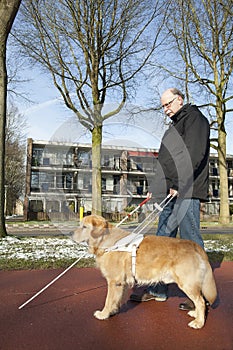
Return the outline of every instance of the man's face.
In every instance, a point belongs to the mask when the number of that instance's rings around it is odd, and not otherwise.
[[[171,118],[183,105],[183,100],[181,96],[177,95],[173,95],[170,91],[167,91],[163,93],[161,97],[161,103],[163,108],[166,115]]]

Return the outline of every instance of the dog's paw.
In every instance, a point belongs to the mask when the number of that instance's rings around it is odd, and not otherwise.
[[[204,322],[200,322],[199,320],[199,322],[196,320],[191,321],[188,325],[190,327],[195,329],[199,329],[203,327],[204,326]]]
[[[109,316],[109,314],[107,314],[102,311],[97,310],[97,311],[94,312],[94,317],[95,317],[100,320],[103,320],[108,318]]]
[[[190,316],[194,318],[196,318],[197,317],[196,312],[196,310],[191,310],[193,311],[189,311],[188,314]]]

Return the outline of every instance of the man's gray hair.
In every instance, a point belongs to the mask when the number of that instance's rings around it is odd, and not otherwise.
[[[175,88],[171,88],[170,90],[172,93],[172,94],[176,95],[181,96],[184,101],[185,96],[179,89]]]

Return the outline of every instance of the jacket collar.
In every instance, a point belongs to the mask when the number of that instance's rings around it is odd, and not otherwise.
[[[172,123],[173,124],[175,124],[181,119],[185,116],[187,111],[191,105],[192,104],[188,103],[184,105],[171,117]]]

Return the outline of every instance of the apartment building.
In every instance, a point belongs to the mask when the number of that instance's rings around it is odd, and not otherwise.
[[[26,190],[24,209],[24,218],[30,220],[34,219],[41,220],[50,218],[59,219],[70,219],[78,215],[80,207],[84,207],[84,213],[90,212],[92,207],[92,159],[91,144],[85,144],[44,141],[37,141],[30,138],[27,145]],[[102,172],[102,204],[104,213],[122,212],[126,207],[138,205],[146,196],[156,171],[158,151],[154,149],[114,146],[102,146],[101,168]],[[217,155],[211,153],[210,162],[210,200],[205,210],[209,214],[217,214],[218,210],[220,190],[219,185],[218,162]],[[228,156],[229,198],[233,201],[233,156]]]
[[[85,144],[39,141],[28,139],[27,150],[26,191],[24,210],[24,215],[28,220],[35,219],[44,219],[48,215],[51,217],[59,217],[59,212],[61,217],[71,213],[78,214],[80,206],[84,206],[84,212],[91,212],[92,204],[92,159],[91,144]],[[135,205],[141,202],[146,196],[149,184],[153,179],[155,173],[157,157],[156,150],[133,148],[128,148],[117,146],[103,146],[101,163],[102,169],[102,196],[103,210],[105,213],[116,212],[121,212],[125,207]]]
[[[209,202],[205,205],[205,210],[208,215],[218,215],[219,211],[220,195],[221,190],[220,186],[219,165],[218,156],[215,152],[210,154],[209,167]],[[227,168],[228,180],[229,198],[229,202],[232,206],[233,202],[233,155],[227,155]]]

